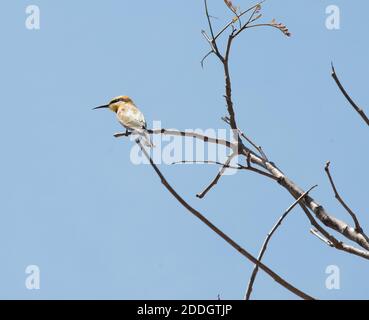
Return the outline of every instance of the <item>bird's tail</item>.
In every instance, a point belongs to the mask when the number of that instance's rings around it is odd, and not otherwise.
[[[156,146],[152,143],[151,136],[146,132],[148,131],[143,131],[141,134],[140,132],[141,140],[144,144],[146,146],[150,148],[152,148]]]

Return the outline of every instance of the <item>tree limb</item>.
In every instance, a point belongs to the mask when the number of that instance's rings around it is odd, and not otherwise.
[[[338,232],[350,240],[355,242],[366,250],[369,250],[369,243],[363,235],[350,226],[345,222],[330,215],[323,206],[309,195],[307,195],[302,201],[305,206],[309,208],[324,225]],[[244,150],[243,153],[247,158],[248,154],[251,162],[259,166],[268,170],[274,177],[278,179],[279,184],[285,188],[296,200],[298,198],[305,192],[297,185],[278,169],[275,165],[270,162],[265,162],[264,159],[253,154],[249,155],[249,150]],[[369,254],[364,257],[367,258]],[[365,256],[360,253],[361,256]]]
[[[279,284],[284,287],[291,292],[303,299],[308,300],[314,300],[314,298],[298,289],[289,283],[277,274],[264,264],[260,262],[253,256],[213,224],[204,216],[185,201],[175,190],[168,182],[164,176],[155,164],[150,156],[145,149],[138,138],[135,142],[139,145],[139,146],[143,153],[150,163],[152,167],[160,179],[162,183],[165,187],[174,197],[177,201],[191,213],[201,221],[208,227],[240,253],[254,264],[258,265],[260,269],[261,269]]]
[[[155,135],[164,135],[177,136],[193,138],[201,140],[208,143],[216,144],[224,146],[229,148],[233,150],[237,150],[238,148],[237,143],[235,143],[222,139],[214,138],[191,131],[181,131],[173,129],[157,129],[153,130],[150,129],[146,130],[148,134]],[[126,133],[120,132],[115,134],[114,135],[115,138],[126,137],[132,134],[131,132]]]

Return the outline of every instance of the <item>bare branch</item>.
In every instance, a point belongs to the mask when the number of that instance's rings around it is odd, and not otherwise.
[[[320,220],[324,225],[338,232],[347,238],[355,242],[365,249],[369,251],[369,242],[367,237],[358,231],[363,231],[357,227],[359,226],[354,219],[356,228],[354,229],[344,222],[328,214],[326,210],[317,202],[312,198],[279,170],[277,166],[270,162],[261,148],[245,135],[240,130],[237,125],[232,96],[232,86],[229,65],[229,60],[233,41],[240,33],[249,28],[261,27],[266,26],[275,28],[279,30],[287,36],[291,36],[290,32],[284,24],[278,23],[274,20],[269,23],[251,24],[261,17],[259,16],[254,17],[260,8],[260,3],[248,10],[254,10],[246,23],[237,31],[233,24],[240,21],[239,17],[247,12],[243,12],[239,15],[232,10],[237,16],[230,22],[215,36],[211,23],[206,2],[205,0],[206,12],[212,37],[211,42],[216,49],[217,55],[223,65],[225,77],[225,96],[229,117],[224,118],[234,132],[234,137],[238,142],[238,150],[237,154],[244,154],[247,158],[247,169],[251,170],[267,176],[275,180],[287,190],[296,200],[295,205],[299,203],[314,228],[321,234],[320,238],[325,240],[337,249],[368,259],[369,259],[369,252],[348,245],[338,240],[324,229],[316,220],[309,210],[313,212],[316,218]],[[216,39],[232,26],[232,32],[229,34],[224,57],[219,53],[216,41]],[[259,152],[260,156],[257,155],[243,144],[241,137],[248,142]],[[332,66],[334,77],[341,90],[349,101],[353,103],[352,99],[348,96],[346,92],[340,84]],[[211,184],[203,193],[204,195],[215,185],[222,175],[221,171]],[[251,167],[251,163],[256,164],[270,173]],[[230,164],[226,162],[221,169],[224,170]],[[353,104],[356,110],[363,116],[357,106]],[[202,61],[202,62],[212,53],[208,53]],[[270,239],[266,241],[266,246]]]
[[[233,150],[234,151],[238,150],[238,148],[237,144],[226,140],[215,138],[200,134],[196,132],[186,131],[182,131],[171,129],[157,129],[153,130],[149,129],[148,128],[147,133],[153,135],[161,135],[178,136],[194,138],[201,140],[208,143],[216,144],[225,146]],[[114,134],[114,138],[126,137],[132,134],[133,133],[128,132],[124,133],[119,133]]]
[[[344,208],[349,214],[352,218],[354,222],[356,231],[361,234],[365,237],[368,242],[369,240],[369,239],[364,232],[356,215],[348,205],[347,205],[338,192],[331,174],[330,171],[329,166],[330,168],[330,162],[327,162],[325,167],[325,171],[327,175],[334,193],[335,197],[338,201]]]
[[[233,19],[222,28],[215,37],[214,39],[216,40],[232,25],[243,16],[247,13],[256,8],[260,7],[260,5],[266,0],[263,0],[246,10],[242,12],[238,15],[237,19]]]
[[[272,175],[267,172],[265,172],[256,168],[255,168],[250,165],[246,166],[248,167],[243,167],[243,169],[248,170],[254,172],[271,179],[275,181],[278,181],[278,179]]]
[[[332,64],[332,76],[340,90],[351,105],[357,113],[358,113],[368,126],[369,126],[369,119],[365,113],[353,100],[344,88],[339,79],[336,73],[333,63]]]
[[[237,153],[232,153],[228,158],[217,175],[214,179],[205,190],[200,193],[199,193],[195,196],[201,199],[204,198],[207,193],[217,184],[219,180],[222,176],[226,170],[229,166],[231,162],[237,155]]]
[[[349,239],[355,242],[365,249],[369,251],[369,243],[365,237],[347,224],[347,223],[332,216],[317,202],[309,196],[304,198],[304,203],[316,216],[316,217],[328,227],[333,229]],[[249,168],[248,170],[256,172],[268,177],[276,181],[292,194],[296,199],[304,193],[294,182],[289,179],[271,162],[266,162],[263,158],[258,156],[251,152],[247,147],[243,146],[242,152],[246,157],[250,156],[250,162],[256,164],[264,169],[268,170],[269,174],[255,168]],[[239,144],[230,142],[225,140],[213,138],[199,134],[195,132],[189,132],[165,129],[158,129],[154,130],[148,130],[148,134],[158,134],[178,136],[189,137],[195,138],[209,143],[213,143],[225,146],[237,152]],[[369,254],[365,252],[361,252],[357,251],[356,254],[365,258],[368,258]],[[127,136],[127,133],[119,133],[114,136],[117,137]],[[351,248],[347,248],[351,252]]]
[[[261,146],[259,146],[255,143],[248,137],[238,128],[237,127],[238,134],[242,137],[256,149],[260,154],[264,160],[268,162],[269,161]],[[230,121],[229,117],[222,117],[222,120],[228,124],[229,125],[230,125]]]
[[[240,28],[242,27],[242,23],[240,17],[240,15],[238,13],[238,8],[234,6],[231,0],[224,0],[224,1],[226,5],[235,16],[233,19],[234,22],[237,22],[238,20]]]
[[[211,20],[208,8],[207,1],[208,0],[204,0],[205,10],[209,27],[211,35],[211,40],[210,42],[213,50],[219,58],[220,59],[222,60],[223,59],[219,51],[217,44],[215,40],[213,28],[211,21]]]
[[[270,23],[262,23],[253,25],[249,25],[245,26],[245,29],[253,28],[258,27],[270,27],[275,28],[281,31],[285,36],[290,37],[291,37],[291,34],[285,25],[280,23],[275,23],[277,22],[273,21]]]
[[[255,6],[254,10],[250,16],[248,20],[245,24],[244,27],[257,20],[260,18],[261,18],[262,15],[260,13],[259,15],[255,17],[255,14],[259,13],[261,9],[261,4],[260,2],[258,6]]]
[[[369,243],[363,235],[343,221],[334,217],[327,212],[324,207],[311,197],[308,194],[303,200],[304,205],[309,208],[324,225],[338,232],[350,240],[355,242],[366,250],[369,250]],[[282,186],[296,199],[301,196],[304,192],[301,188],[292,181],[271,162],[265,162],[262,158],[250,153],[248,148],[244,147],[243,153],[246,157],[250,154],[250,161],[260,167],[267,169],[274,177],[278,179],[279,184]],[[366,258],[369,254],[364,254],[360,253],[360,255]]]
[[[259,14],[259,15],[255,17],[255,14],[260,12],[261,8],[261,3],[260,3],[253,8],[254,10],[250,16],[247,22],[235,33],[234,37],[236,37],[240,35],[250,24],[251,23],[259,19],[263,15]]]
[[[207,34],[206,31],[202,30],[201,32],[204,37],[209,44],[212,50],[210,51],[213,53],[217,52],[216,51],[216,49],[214,45],[214,41],[211,39],[210,38]]]
[[[305,196],[315,188],[318,186],[316,185],[312,187],[297,199],[284,213],[278,220],[276,224],[273,227],[267,236],[263,244],[259,254],[258,257],[258,261],[261,261],[267,249],[267,247],[273,235],[286,217],[300,202]],[[253,285],[254,283],[259,269],[257,265],[255,265],[251,276],[245,296],[245,300],[249,300],[253,289]]]
[[[232,41],[233,37],[231,36],[230,36],[228,41],[227,50],[227,58],[224,62],[223,64],[225,76],[225,90],[226,92],[224,97],[225,97],[227,105],[227,108],[229,116],[229,121],[231,128],[234,132],[234,138],[238,141],[240,148],[242,144],[242,142],[238,134],[235,133],[235,131],[238,127],[236,122],[236,118],[232,98],[232,87],[230,75],[229,64],[228,66],[229,60],[228,62]]]
[[[135,142],[138,144],[143,153],[150,163],[152,167],[160,179],[162,183],[165,187],[181,205],[185,208],[230,245],[241,254],[254,264],[258,265],[260,269],[261,269],[266,273],[279,284],[284,287],[291,292],[303,299],[308,300],[313,300],[314,298],[298,289],[289,283],[277,274],[264,264],[260,262],[253,256],[213,224],[203,215],[184,200],[167,181],[164,176],[155,164],[150,156],[145,149],[138,138]]]
[[[181,164],[209,164],[220,165],[226,168],[238,170],[241,170],[245,168],[246,167],[240,166],[242,165],[234,166],[228,165],[225,163],[220,162],[216,161],[208,160],[201,161],[191,160],[180,160],[182,161],[177,161],[172,163],[172,165]]]
[[[319,231],[315,229],[310,229],[310,233],[317,237],[317,238],[329,246],[346,252],[369,260],[369,255],[367,251],[364,251],[344,243],[338,242],[338,244],[331,243],[333,242],[322,235],[321,235]]]
[[[352,246],[346,244],[342,242],[337,240],[334,236],[330,234],[317,222],[304,204],[300,203],[300,207],[302,208],[305,213],[311,224],[323,237],[324,238],[330,242],[335,249],[343,251],[369,260],[369,252],[367,251],[361,250]]]
[[[222,162],[208,160],[202,161],[180,160],[182,161],[173,162],[172,165],[179,164],[214,164],[221,165],[227,168],[238,170],[244,170],[251,171],[264,176],[273,180],[277,181],[277,179],[272,175],[267,172],[265,172],[256,168],[255,168],[248,164],[248,166],[244,166],[240,164],[239,163],[237,167],[235,166],[227,165],[224,163],[220,163]]]
[[[213,51],[209,51],[202,59],[200,63],[201,63],[201,67],[204,68],[204,63],[207,58],[212,54],[215,52]]]
[[[211,33],[212,39],[214,39],[214,34],[212,24],[210,18],[209,10],[208,9],[207,0],[204,0],[205,10],[208,21],[209,28]]]
[[[334,247],[334,244],[332,242],[321,235],[318,230],[312,228],[311,230],[310,228],[310,233],[314,235],[320,240],[328,245],[328,246],[333,247]]]

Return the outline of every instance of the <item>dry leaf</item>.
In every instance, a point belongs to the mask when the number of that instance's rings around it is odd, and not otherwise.
[[[227,5],[230,10],[236,14],[237,14],[237,10],[238,10],[233,4],[231,0],[224,0],[225,4]]]

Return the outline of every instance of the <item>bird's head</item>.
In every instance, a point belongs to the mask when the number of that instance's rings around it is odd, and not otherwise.
[[[124,105],[127,104],[133,104],[133,102],[131,98],[127,96],[119,96],[114,98],[108,103],[110,104],[100,106],[93,109],[93,110],[105,108],[110,110],[116,113],[118,111],[119,107]]]

